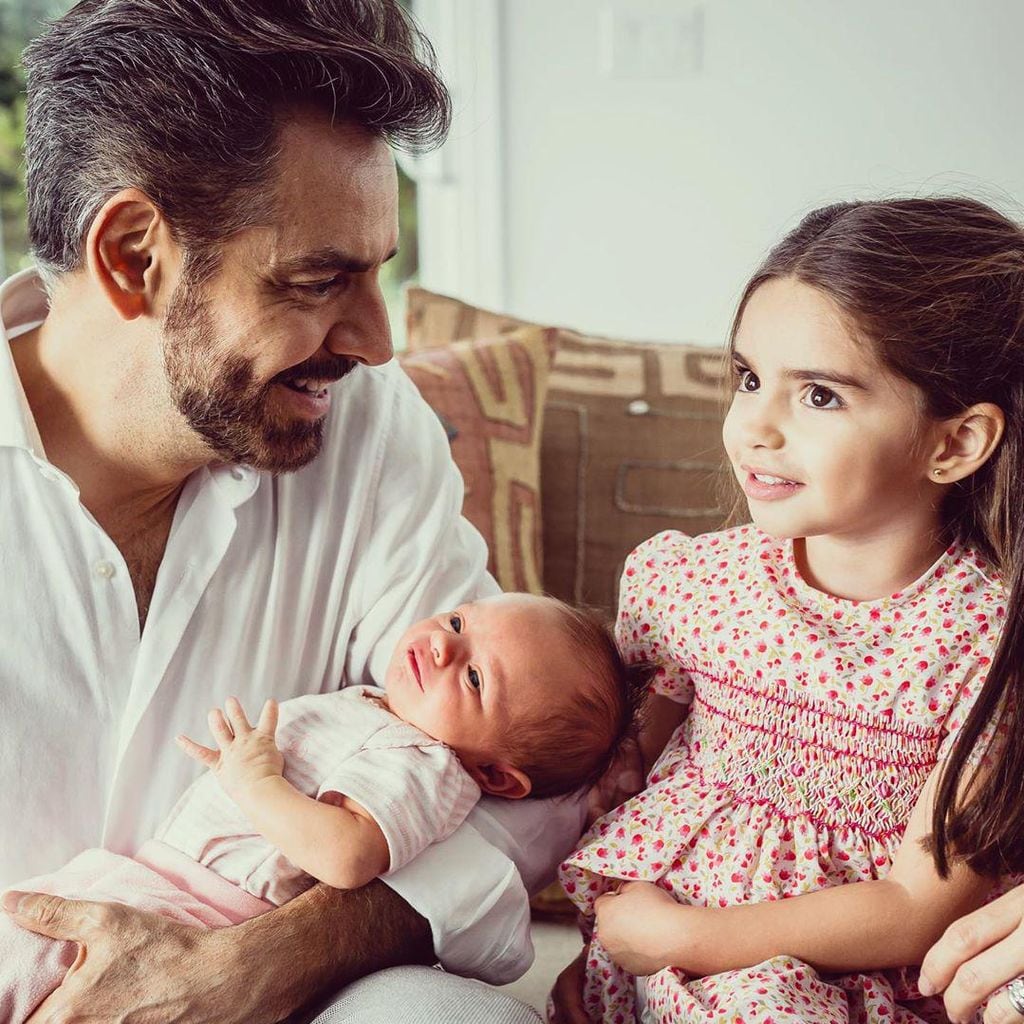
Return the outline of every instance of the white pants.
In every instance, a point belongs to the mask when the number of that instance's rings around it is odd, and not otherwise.
[[[401,966],[375,973],[349,985],[334,1002],[313,1019],[313,1024],[540,1024],[541,1018],[535,1010],[498,989],[475,980],[458,977],[434,968],[419,966]]]

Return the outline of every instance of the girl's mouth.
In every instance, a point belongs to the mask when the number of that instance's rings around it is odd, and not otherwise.
[[[747,497],[759,501],[769,501],[787,498],[796,493],[803,485],[795,481],[767,474],[748,472],[743,483],[743,490]]]

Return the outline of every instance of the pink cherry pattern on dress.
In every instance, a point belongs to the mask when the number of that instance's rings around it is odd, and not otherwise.
[[[984,680],[1005,614],[1005,593],[993,568],[972,551],[952,546],[919,580],[887,598],[867,603],[840,599],[813,589],[798,572],[792,545],[747,526],[694,538],[675,532],[662,533],[639,546],[627,561],[621,587],[616,636],[629,661],[652,660],[660,666],[652,690],[689,705],[688,715],[653,768],[643,792],[595,823],[560,871],[564,886],[582,913],[592,920],[594,900],[622,878],[656,882],[686,904],[721,907],[788,898],[831,886],[886,876],[922,786],[949,750]],[[744,970],[696,979],[672,968],[645,979],[646,1022],[845,1022],[876,1024],[945,1021],[940,1000],[921,998],[913,970],[825,976],[791,957],[779,956]],[[637,1024],[635,978],[618,969],[595,938],[588,949],[585,1003],[592,1020],[610,1024]],[[991,729],[979,746],[979,758],[996,737]]]

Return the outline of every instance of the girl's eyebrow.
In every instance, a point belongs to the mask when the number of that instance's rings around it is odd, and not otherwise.
[[[814,382],[823,381],[864,391],[869,391],[868,385],[858,378],[834,370],[822,369],[786,369],[782,371],[783,378],[804,382]],[[739,363],[748,368],[753,369],[749,360],[737,351],[733,351],[733,361]]]

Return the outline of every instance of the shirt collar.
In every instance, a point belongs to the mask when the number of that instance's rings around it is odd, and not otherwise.
[[[30,268],[12,276],[0,285],[0,445],[24,448],[40,458],[46,458],[39,433],[14,363],[11,347],[12,340],[44,321],[48,311],[48,299],[37,270]]]

